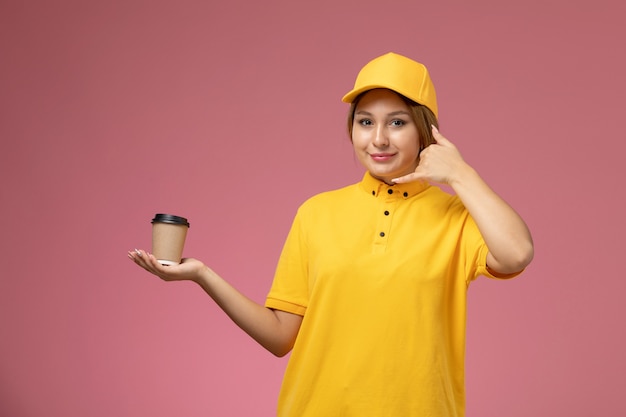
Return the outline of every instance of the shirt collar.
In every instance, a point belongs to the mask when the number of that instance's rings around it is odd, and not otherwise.
[[[406,183],[390,185],[373,177],[369,172],[365,172],[363,178],[359,184],[361,188],[370,195],[377,197],[381,194],[388,196],[390,195],[405,199],[417,195],[431,186],[427,182],[423,180]]]

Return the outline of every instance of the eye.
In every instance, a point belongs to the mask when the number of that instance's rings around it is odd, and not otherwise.
[[[399,119],[395,119],[391,121],[390,124],[395,127],[400,127],[405,125],[407,123],[403,120]]]
[[[359,122],[357,123],[363,126],[370,126],[372,125],[372,121],[370,119],[364,118],[362,119],[360,119],[356,122]]]

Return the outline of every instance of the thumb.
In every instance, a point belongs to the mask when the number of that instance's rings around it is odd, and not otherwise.
[[[426,179],[426,176],[420,171],[419,167],[418,167],[415,172],[390,180],[394,183],[406,183]]]

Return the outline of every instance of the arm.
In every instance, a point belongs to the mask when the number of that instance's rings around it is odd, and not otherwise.
[[[487,264],[490,270],[503,274],[508,274],[518,272],[525,268],[532,260],[534,253],[532,238],[528,228],[522,218],[500,197],[486,184],[475,170],[463,160],[456,147],[433,127],[433,135],[437,143],[429,146],[420,155],[420,162],[415,172],[394,180],[394,182],[407,182],[421,179],[450,185],[461,200],[475,221],[489,249],[487,257]]]
[[[277,356],[283,356],[291,350],[295,341],[302,320],[302,316],[267,308],[249,299],[233,287],[208,267],[198,260],[189,258],[183,260],[182,264],[171,266],[164,266],[159,263],[154,256],[143,251],[136,250],[128,253],[129,258],[149,272],[166,281],[187,280],[193,281],[200,285],[205,291],[235,323],[255,340],[273,354]]]

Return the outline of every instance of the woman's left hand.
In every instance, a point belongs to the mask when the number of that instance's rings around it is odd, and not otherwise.
[[[392,180],[395,183],[405,183],[420,180],[450,185],[460,176],[462,171],[468,167],[455,145],[447,139],[439,132],[435,126],[432,126],[432,132],[436,143],[432,144],[424,149],[420,154],[420,160],[418,166],[414,172]]]

